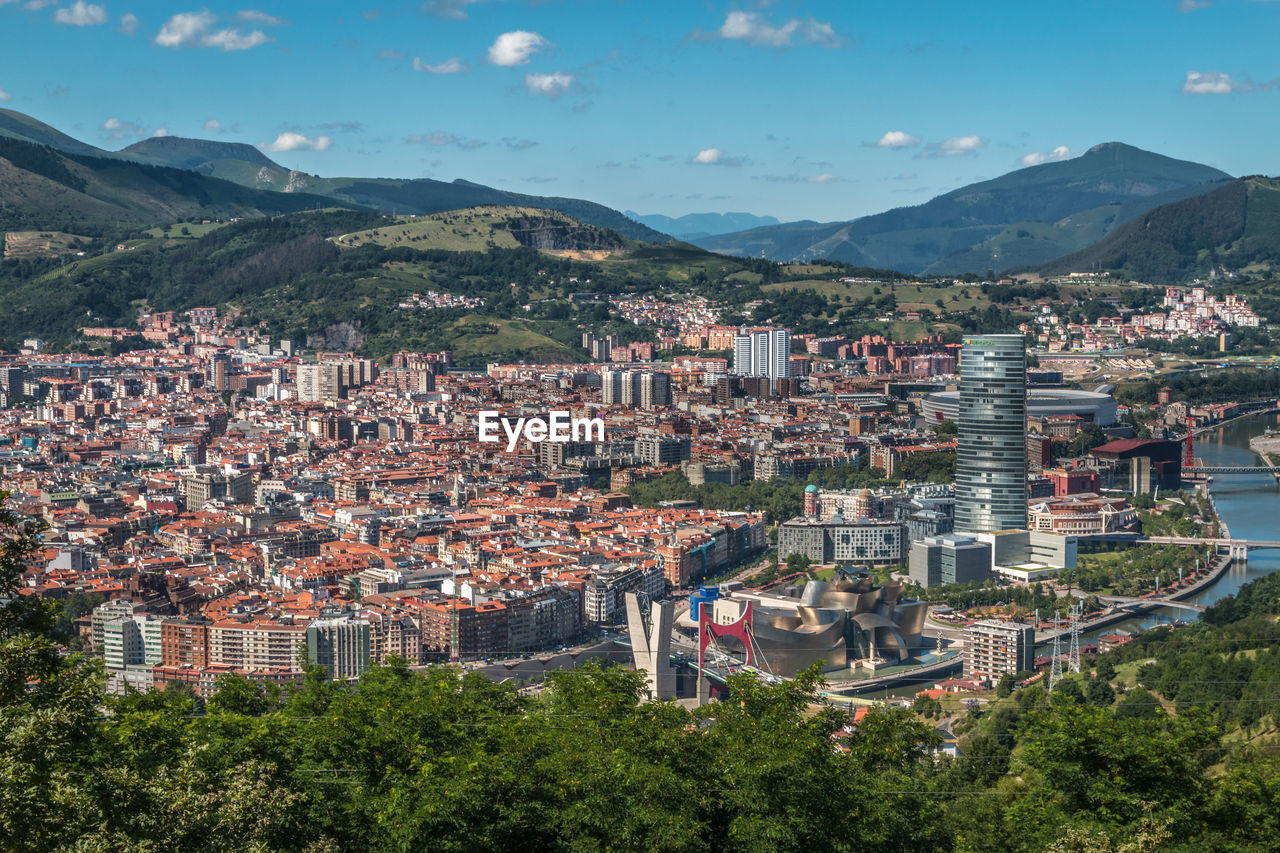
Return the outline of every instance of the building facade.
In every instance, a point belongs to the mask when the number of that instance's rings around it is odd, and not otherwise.
[[[955,530],[966,533],[1024,529],[1027,522],[1026,445],[1026,384],[1025,341],[1021,335],[990,335],[966,338],[962,349],[956,480]]]
[[[1023,624],[991,620],[975,622],[969,628],[965,651],[964,671],[966,676],[983,675],[990,677],[1034,670],[1034,628]]]
[[[790,330],[783,328],[760,328],[736,335],[733,340],[734,360],[734,373],[743,376],[766,377],[770,379],[784,379],[790,376]]]
[[[307,628],[306,638],[308,662],[314,665],[325,666],[330,678],[341,679],[357,678],[368,668],[371,658],[371,627],[368,621],[347,617],[314,620]]]
[[[991,576],[992,549],[990,545],[965,536],[937,536],[912,543],[909,559],[909,575],[914,583],[926,588],[956,583],[982,582]]]
[[[841,515],[826,520],[798,517],[780,525],[778,543],[780,560],[785,561],[791,554],[803,554],[813,563],[831,563],[836,562],[889,564],[901,562],[903,555],[903,526],[897,522],[866,519],[845,520]]]

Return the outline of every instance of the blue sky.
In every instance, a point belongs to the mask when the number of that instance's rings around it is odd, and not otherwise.
[[[924,2],[868,0],[724,3],[717,0],[439,0],[410,4],[244,1],[255,6],[132,0],[0,0],[0,106],[27,113],[92,144],[115,149],[157,132],[238,141],[260,146],[282,165],[327,176],[456,177],[523,192],[588,198],[621,209],[670,214],[733,210],[796,219],[841,220],[906,204],[1043,159],[1077,155],[1098,142],[1115,140],[1242,174],[1278,174],[1276,137],[1280,132],[1280,0],[1109,0],[1105,2]]]

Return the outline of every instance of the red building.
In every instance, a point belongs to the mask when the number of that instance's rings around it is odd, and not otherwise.
[[[1082,468],[1080,469],[1055,469],[1045,470],[1044,475],[1053,483],[1054,497],[1060,497],[1088,493],[1097,494],[1101,487],[1099,473],[1091,469]]]

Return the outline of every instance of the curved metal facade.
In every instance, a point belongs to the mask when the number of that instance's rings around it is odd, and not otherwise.
[[[1026,453],[1026,382],[1025,341],[1021,335],[990,335],[965,338],[961,356],[956,481],[955,530],[959,532],[989,532],[1026,528],[1027,518]]]

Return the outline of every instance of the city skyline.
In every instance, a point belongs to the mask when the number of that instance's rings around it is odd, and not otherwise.
[[[0,106],[32,115],[95,145],[116,149],[158,132],[254,144],[288,167],[323,175],[461,178],[528,193],[576,196],[645,214],[740,210],[784,219],[842,220],[902,205],[1030,164],[1075,156],[1110,139],[1243,174],[1277,171],[1265,140],[1274,135],[1276,71],[1265,40],[1280,15],[1280,4],[1261,2],[1091,4],[1069,16],[1005,4],[986,5],[984,14],[942,3],[845,5],[819,2],[732,5],[483,2],[453,0],[339,12],[298,3],[190,8],[154,3],[20,2],[0,2],[0,23],[17,37],[0,58]]]

